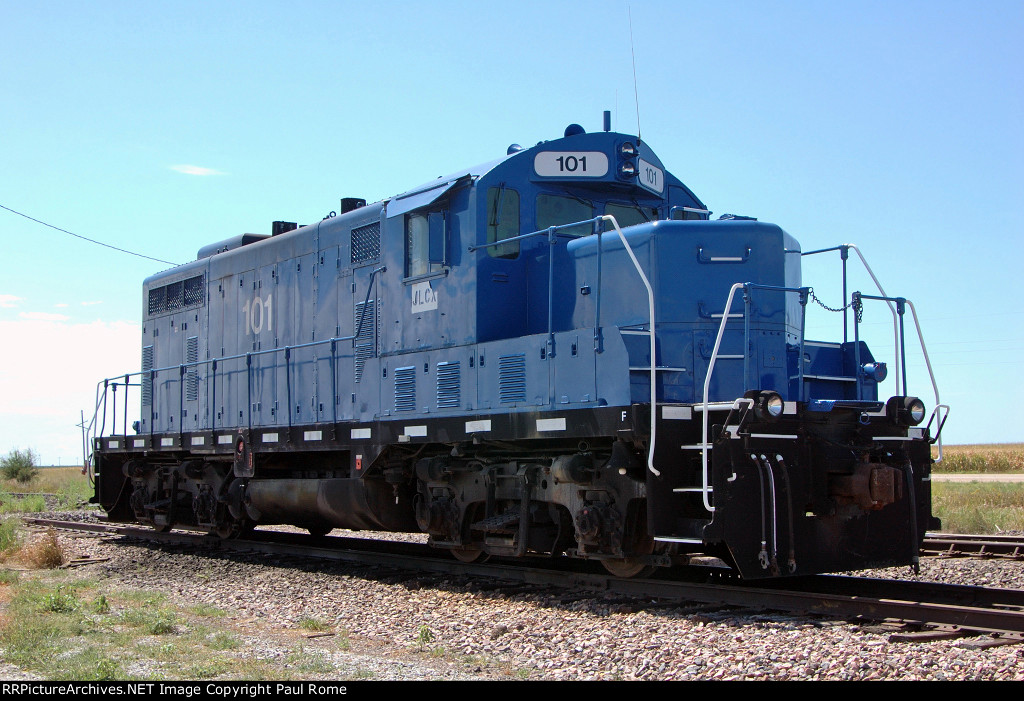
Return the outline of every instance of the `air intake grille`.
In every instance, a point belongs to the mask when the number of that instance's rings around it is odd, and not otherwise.
[[[354,380],[357,384],[361,379],[365,362],[367,358],[375,357],[377,353],[377,339],[378,335],[377,314],[377,301],[372,299],[364,303],[356,303],[354,310],[354,321],[353,328],[356,334],[353,345],[355,352],[355,365]]]
[[[185,382],[185,401],[196,401],[198,398],[198,371],[197,367],[193,365],[186,369]],[[198,359],[198,337],[194,336],[186,338],[186,363],[195,363]]]
[[[395,385],[395,411],[413,411],[416,407],[415,366],[409,366],[407,367],[397,368],[394,373]]]
[[[351,260],[353,264],[376,259],[380,256],[380,225],[378,221],[352,230],[351,235]]]
[[[152,375],[148,372],[153,369],[154,353],[154,347],[151,345],[142,347],[142,366],[141,383],[142,405],[147,406],[152,405],[153,384]]]
[[[183,306],[184,296],[184,282],[180,281],[166,286],[166,310],[171,311],[179,309]]]
[[[149,290],[148,309],[148,313],[151,315],[160,313],[166,309],[166,286]]]
[[[525,354],[518,354],[499,357],[499,397],[501,403],[526,402],[526,363]]]
[[[183,281],[184,291],[184,306],[191,306],[202,305],[204,300],[205,276],[197,276]]]
[[[204,274],[155,288],[150,288],[148,296],[148,314],[152,316],[203,305],[205,301],[205,274]]]
[[[460,361],[438,363],[436,376],[437,388],[437,408],[456,408],[460,406]]]

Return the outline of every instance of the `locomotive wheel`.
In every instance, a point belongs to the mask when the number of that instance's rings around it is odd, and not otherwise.
[[[449,551],[458,561],[465,563],[470,563],[482,561],[486,559],[486,554],[481,548],[467,547],[453,548]]]
[[[215,528],[213,532],[218,537],[224,540],[227,540],[237,538],[242,532],[241,526],[236,522],[232,521],[232,522],[221,525]]]
[[[604,559],[600,562],[606,570],[614,576],[622,578],[629,578],[647,576],[653,573],[657,569],[653,566],[647,565],[641,558],[622,558],[620,559]]]
[[[219,522],[212,531],[213,534],[224,540],[228,540],[237,538],[253,530],[255,526],[253,522],[247,519],[240,521],[228,516]]]

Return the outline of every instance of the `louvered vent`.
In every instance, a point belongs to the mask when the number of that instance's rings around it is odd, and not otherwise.
[[[153,380],[149,371],[153,370],[154,352],[154,347],[151,345],[142,347],[142,366],[141,383],[142,405],[147,406],[152,405],[152,400]]]
[[[196,401],[198,398],[198,368],[194,365],[186,368],[185,383],[185,397],[186,401]],[[198,337],[194,336],[186,338],[186,363],[195,363],[198,359]]]
[[[416,369],[413,365],[407,367],[397,368],[394,373],[395,387],[395,411],[412,411],[416,409],[415,374]]]
[[[526,363],[525,354],[499,356],[499,397],[501,403],[526,402]]]
[[[351,233],[351,260],[353,264],[376,259],[380,256],[380,225],[378,221],[371,224],[353,229]]]
[[[378,334],[377,313],[377,301],[372,299],[364,303],[356,303],[354,310],[354,327],[357,336],[354,340],[355,360],[355,375],[354,380],[357,384],[361,379],[366,358],[376,357],[377,351],[377,338]]]
[[[460,361],[438,363],[436,375],[437,389],[437,408],[456,408],[460,406]]]

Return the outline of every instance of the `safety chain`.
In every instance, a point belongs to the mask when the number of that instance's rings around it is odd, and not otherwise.
[[[831,308],[820,300],[811,289],[809,292],[811,299],[825,310],[838,313],[852,308],[855,312],[857,323],[862,322],[863,312],[863,303],[859,296],[854,300],[842,307],[838,308]]]

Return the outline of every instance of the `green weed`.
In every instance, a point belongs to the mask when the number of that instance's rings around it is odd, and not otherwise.
[[[426,625],[421,625],[418,630],[417,637],[417,644],[422,647],[430,643],[434,640],[434,635]]]
[[[326,630],[330,627],[327,623],[316,618],[307,616],[299,619],[298,624],[300,628],[313,632],[322,632]]]
[[[0,459],[0,474],[6,480],[11,480],[21,483],[26,483],[32,480],[40,470],[36,467],[38,458],[31,448],[23,450],[14,448],[6,457]]]
[[[0,521],[0,558],[3,558],[17,549],[20,545],[22,538],[21,524],[19,519],[14,518],[7,518]]]

